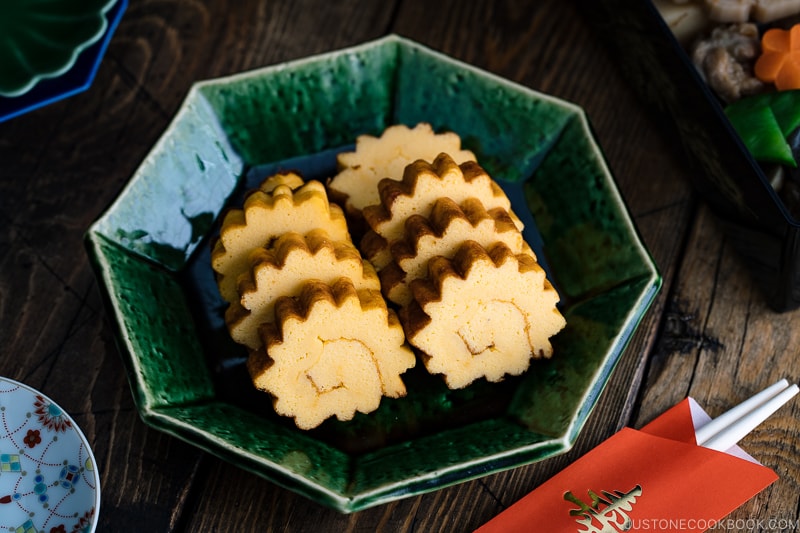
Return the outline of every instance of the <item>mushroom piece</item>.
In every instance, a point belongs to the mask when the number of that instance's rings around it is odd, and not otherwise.
[[[753,65],[760,49],[758,29],[753,23],[743,23],[716,27],[708,38],[700,40],[693,48],[692,59],[696,67],[709,85],[721,99],[727,103],[733,102],[744,96],[762,92],[766,85],[753,75]]]

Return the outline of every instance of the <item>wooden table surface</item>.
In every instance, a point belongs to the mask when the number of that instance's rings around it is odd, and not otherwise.
[[[714,416],[780,378],[800,380],[800,311],[780,314],[771,311],[707,208],[693,193],[681,148],[654,114],[635,96],[609,52],[572,0],[508,0],[493,2],[409,0],[384,1],[131,0],[90,90],[0,125],[0,375],[20,380],[44,392],[71,413],[91,441],[101,474],[102,496],[99,531],[129,532],[156,531],[472,531],[625,425],[639,427],[690,394]],[[138,416],[82,239],[85,231],[118,194],[167,125],[193,82],[358,44],[390,33],[398,34],[529,87],[573,102],[585,108],[644,240],[664,277],[663,288],[635,334],[574,448],[567,455],[348,515],[337,513],[146,426]],[[745,449],[780,475],[779,480],[731,515],[740,519],[797,519],[800,512],[800,402],[793,402],[743,440]]]

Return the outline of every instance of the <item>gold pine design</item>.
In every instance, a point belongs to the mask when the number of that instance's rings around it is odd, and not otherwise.
[[[591,503],[585,503],[569,491],[564,494],[564,500],[577,504],[578,508],[570,510],[570,515],[578,517],[576,521],[581,527],[585,525],[586,529],[579,529],[577,533],[619,533],[630,530],[633,524],[629,514],[633,510],[633,506],[643,493],[641,485],[637,485],[628,492],[615,491],[611,492],[602,491],[602,496],[591,490],[588,491]]]

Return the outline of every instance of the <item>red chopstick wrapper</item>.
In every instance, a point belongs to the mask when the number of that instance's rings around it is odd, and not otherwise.
[[[702,532],[713,527],[728,514],[778,479],[777,475],[736,446],[723,453],[696,445],[695,430],[711,419],[693,398],[687,398],[639,430],[625,428],[596,447],[477,530],[481,533],[545,532],[550,533],[606,533],[648,531]]]

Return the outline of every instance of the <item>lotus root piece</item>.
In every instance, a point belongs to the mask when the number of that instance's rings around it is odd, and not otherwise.
[[[364,289],[380,290],[380,282],[372,265],[362,259],[361,254],[350,241],[334,241],[326,230],[318,229],[303,235],[296,232],[288,232],[277,238],[270,247],[258,248],[249,255],[250,267],[239,279],[238,290],[242,301],[232,303],[226,313],[226,320],[232,339],[255,350],[262,345],[257,329],[263,322],[275,322],[274,311],[275,301],[282,296],[298,296],[306,280],[315,279],[329,284],[342,277],[350,278],[357,290]]]
[[[435,202],[442,197],[447,197],[459,204],[468,198],[477,198],[488,210],[499,207],[508,211],[518,229],[523,230],[523,224],[511,210],[510,201],[498,184],[475,162],[468,161],[459,165],[446,153],[442,153],[431,163],[419,159],[405,168],[402,180],[384,179],[379,182],[380,204],[366,207],[362,212],[370,228],[378,237],[367,234],[362,241],[362,252],[375,266],[379,271],[388,264],[387,259],[392,256],[387,252],[381,255],[379,246],[372,246],[368,249],[364,244],[367,239],[373,238],[376,242],[385,241],[383,246],[387,251],[393,242],[403,237],[405,220],[414,215],[428,216]]]
[[[424,353],[423,360],[428,371],[433,374],[442,374],[449,388],[463,388],[481,377],[496,383],[506,375],[518,375],[527,370],[532,358],[550,357],[552,353],[550,338],[565,326],[565,320],[556,307],[559,296],[546,278],[543,269],[529,254],[513,254],[506,245],[499,243],[486,249],[473,241],[466,241],[458,250],[452,260],[438,256],[429,261],[429,278],[414,280],[411,285],[415,301],[400,311],[408,341]]]
[[[380,202],[377,186],[379,181],[384,178],[401,179],[406,166],[419,159],[431,161],[441,152],[450,154],[457,163],[477,160],[471,151],[461,149],[461,138],[454,132],[435,133],[430,124],[421,123],[413,128],[400,124],[389,127],[378,137],[363,135],[357,137],[355,151],[342,153],[337,156],[337,161],[340,171],[328,184],[332,197],[344,204],[347,214],[359,217],[363,208]]]
[[[321,182],[311,180],[297,187],[299,176],[290,173],[282,177],[274,176],[267,180],[274,188],[267,191],[260,189],[247,195],[243,209],[234,209],[227,212],[223,220],[219,238],[214,245],[211,258],[212,267],[217,274],[217,281],[222,298],[230,303],[238,300],[237,285],[238,277],[249,269],[249,255],[256,249],[266,246],[274,239],[286,232],[292,231],[303,233],[319,228],[325,229],[334,240],[351,240],[341,208],[329,203],[326,191]]]
[[[756,0],[705,0],[706,11],[710,20],[717,22],[745,22],[749,20],[751,10]]]
[[[252,352],[246,364],[256,387],[272,394],[276,413],[293,418],[300,429],[312,429],[333,415],[343,421],[352,419],[356,412],[369,413],[378,408],[382,396],[393,397],[405,396],[406,390],[400,375],[415,364],[415,356],[405,342],[403,331],[396,315],[388,309],[379,291],[367,290],[358,291],[349,280],[343,278],[331,285],[318,281],[308,281],[298,297],[280,297],[275,305],[276,323],[262,325],[260,331],[266,348]]]
[[[766,23],[789,17],[800,13],[800,0],[704,0],[706,11],[710,20],[717,22],[746,22],[750,20],[761,23]]]
[[[761,23],[766,23],[796,15],[800,13],[800,0],[756,0],[753,6],[751,16],[754,21]]]
[[[406,220],[403,238],[394,242],[391,248],[392,262],[382,270],[380,276],[384,292],[388,299],[401,306],[407,305],[412,299],[409,283],[415,279],[427,277],[428,260],[439,255],[450,258],[464,241],[471,240],[485,247],[501,241],[514,253],[527,253],[536,258],[507,211],[500,207],[487,210],[477,198],[468,198],[459,205],[451,199],[445,197],[436,200],[429,216],[413,215]]]

